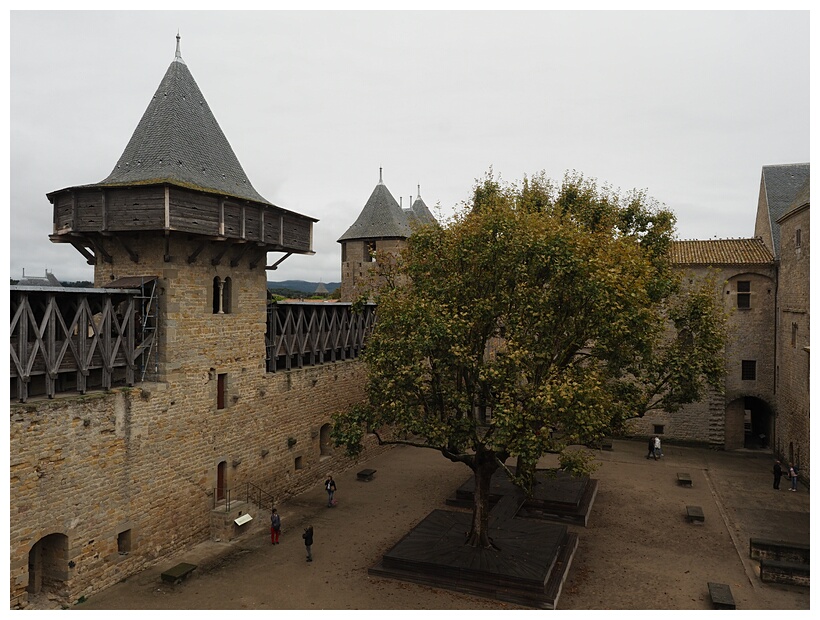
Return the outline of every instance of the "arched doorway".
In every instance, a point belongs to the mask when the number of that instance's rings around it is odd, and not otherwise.
[[[64,583],[68,578],[68,536],[58,533],[53,533],[42,538],[33,545],[29,553],[28,568],[28,580],[27,591],[31,597],[43,593],[58,594]]]
[[[744,408],[747,413],[748,424],[745,428],[745,434],[744,447],[751,449],[766,449],[770,448],[772,444],[773,426],[772,422],[773,418],[771,410],[767,403],[760,399],[753,397],[746,397],[744,400]]]
[[[743,448],[752,449],[769,449],[772,445],[773,423],[772,410],[764,400],[754,397],[741,397],[728,404],[725,413],[724,438],[724,450],[734,450]]]
[[[320,432],[320,456],[330,456],[332,453],[332,444],[330,434],[331,428],[331,424],[326,424],[321,427]]]

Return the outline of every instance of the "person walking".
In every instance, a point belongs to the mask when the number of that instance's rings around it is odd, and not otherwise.
[[[273,508],[271,515],[271,544],[279,544],[279,538],[281,531],[281,519],[278,513],[276,508]]]
[[[655,441],[654,443],[655,437],[651,436],[648,441],[648,452],[646,458],[647,459],[649,459],[653,457],[654,453]]]
[[[774,475],[773,488],[776,490],[780,490],[780,483],[783,472],[781,464],[779,460],[776,460],[773,469],[773,477]]]
[[[654,457],[657,461],[659,457],[662,456],[661,441],[659,437],[655,435],[654,440]]]
[[[790,491],[797,491],[798,471],[794,464],[790,462],[788,474],[791,481],[791,486]]]
[[[325,488],[327,492],[328,496],[328,507],[334,507],[334,494],[336,490],[336,485],[331,475],[328,474],[325,483]]]
[[[306,551],[307,557],[306,562],[312,562],[312,552],[311,548],[313,543],[313,535],[314,533],[312,524],[303,530],[305,531],[302,536],[305,542]]]

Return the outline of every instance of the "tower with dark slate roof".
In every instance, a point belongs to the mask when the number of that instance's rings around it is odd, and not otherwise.
[[[180,53],[180,42],[177,34],[176,53],[123,152],[110,174],[99,182],[57,190],[47,194],[54,210],[52,242],[72,244],[95,268],[95,286],[102,287],[136,277],[159,282],[161,308],[168,310],[159,320],[168,329],[163,332],[159,354],[174,363],[162,367],[166,370],[182,367],[196,349],[183,340],[193,334],[216,340],[218,333],[231,333],[230,342],[243,339],[264,348],[264,335],[258,328],[266,313],[266,269],[272,269],[291,254],[312,254],[312,226],[316,219],[275,206],[253,187]],[[282,257],[267,266],[267,253],[280,253]],[[213,351],[210,356],[229,358],[229,352]],[[205,321],[194,330],[186,329],[193,321]],[[216,359],[208,364],[220,366]]]
[[[51,240],[57,243],[72,243],[96,269],[98,286],[111,274],[122,275],[124,271],[142,271],[139,266],[145,257],[144,245],[149,237],[163,242],[162,258],[166,265],[211,260],[215,266],[229,262],[235,267],[242,258],[250,269],[263,270],[267,252],[312,254],[312,225],[315,219],[277,207],[259,194],[249,180],[182,57],[177,35],[176,54],[123,152],[111,173],[100,182],[53,191],[47,195],[54,206],[54,228]],[[115,264],[115,255],[121,249],[133,265]],[[183,248],[193,239],[197,241],[192,251]]]
[[[412,213],[415,220],[422,224],[436,223],[437,221],[421,197],[420,192],[420,184],[417,187],[417,196],[411,207]]]
[[[400,252],[412,232],[411,221],[416,220],[423,225],[436,221],[419,196],[411,209],[402,209],[383,182],[381,168],[379,181],[357,219],[338,240],[342,247],[342,270],[341,301],[352,301],[357,297],[374,289],[380,282],[375,273],[378,264],[388,262]]]

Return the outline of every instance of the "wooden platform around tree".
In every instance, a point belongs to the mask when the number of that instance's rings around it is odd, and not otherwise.
[[[587,477],[574,477],[562,471],[542,469],[536,471],[536,482],[532,497],[526,500],[516,516],[586,526],[598,489],[598,481]],[[517,494],[521,490],[514,485],[504,471],[497,471],[491,480],[490,493],[490,501],[493,505],[504,496]],[[473,502],[474,480],[471,478],[458,489],[453,497],[446,500],[446,505],[462,507],[471,507]]]
[[[564,526],[527,519],[513,519],[500,522],[499,527],[491,528],[490,537],[497,549],[485,549],[466,546],[464,542],[470,529],[471,514],[436,509],[385,554],[380,562],[367,571],[373,576],[391,578],[444,588],[532,607],[547,609],[556,609],[561,590],[578,544],[578,537]]]

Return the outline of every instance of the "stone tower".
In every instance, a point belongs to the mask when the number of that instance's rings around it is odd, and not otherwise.
[[[159,291],[158,334],[159,371],[156,380],[169,381],[174,373],[201,372],[203,367],[221,375],[219,368],[234,364],[263,364],[266,299],[266,258],[268,252],[312,254],[312,218],[279,208],[260,195],[251,184],[182,57],[177,34],[176,54],[112,173],[98,183],[67,188],[48,193],[54,212],[53,242],[73,244],[94,266],[94,284],[98,287],[120,282],[125,278],[157,279]],[[192,346],[192,336],[202,339],[198,346]]]
[[[413,225],[425,225],[437,222],[421,198],[420,189],[412,207],[403,209],[396,201],[384,183],[380,167],[380,178],[370,197],[356,220],[338,240],[342,247],[342,268],[341,301],[349,302],[378,288],[380,281],[378,270],[380,263],[384,266],[401,251],[412,231]]]

